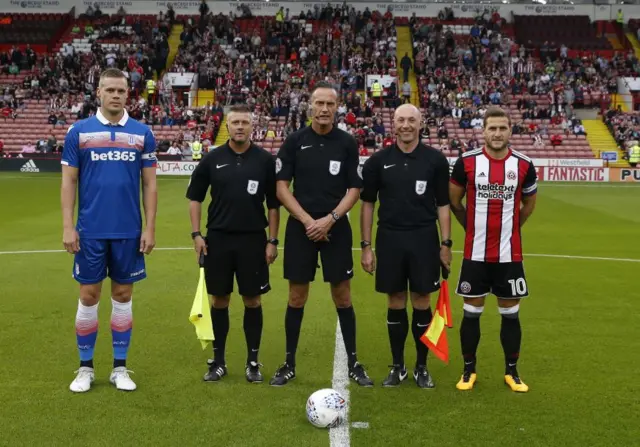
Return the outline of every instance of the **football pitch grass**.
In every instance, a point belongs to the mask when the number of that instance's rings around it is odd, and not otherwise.
[[[188,203],[184,196],[188,178],[160,178],[156,240],[158,248],[147,259],[148,278],[137,285],[134,292],[134,328],[128,363],[139,389],[133,393],[118,392],[107,382],[112,363],[108,282],[103,290],[95,362],[97,379],[90,393],[75,395],[68,389],[78,362],[74,330],[78,288],[71,276],[72,256],[61,252],[61,214],[59,208],[59,176],[52,174],[1,174],[0,179],[0,334],[0,445],[31,445],[328,446],[329,432],[312,427],[305,418],[305,400],[315,390],[332,386],[337,316],[326,284],[314,282],[306,308],[298,353],[297,378],[284,388],[248,384],[244,378],[245,344],[242,326],[243,305],[236,293],[232,296],[227,354],[229,374],[220,384],[202,383],[211,349],[202,351],[188,318],[199,272],[189,236]],[[350,383],[348,438],[352,446],[502,446],[638,446],[640,403],[637,374],[640,369],[639,281],[640,261],[640,188],[623,186],[540,184],[536,211],[524,229],[525,264],[531,295],[521,306],[523,341],[519,371],[531,389],[528,394],[514,394],[503,383],[503,356],[499,338],[500,319],[493,296],[488,299],[481,322],[482,338],[478,354],[478,382],[471,393],[454,389],[461,372],[459,329],[462,305],[459,297],[451,295],[455,328],[447,331],[452,356],[449,366],[430,355],[428,364],[437,386],[432,390],[418,390],[411,377],[395,390],[380,387],[391,361],[386,326],[386,299],[373,291],[373,278],[361,270],[359,249],[354,249],[355,276],[351,287],[357,318],[359,357],[376,383],[374,388],[362,389]],[[264,328],[260,357],[267,382],[284,358],[284,317],[287,293],[280,256],[271,269],[272,291],[263,298]],[[462,230],[454,223],[454,265],[450,283],[453,290],[461,262]],[[414,341],[409,333],[406,345],[406,365],[412,369],[415,358]],[[359,241],[358,206],[351,213],[355,248]]]

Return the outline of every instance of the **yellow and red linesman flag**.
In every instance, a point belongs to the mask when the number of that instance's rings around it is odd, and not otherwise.
[[[196,292],[190,313],[189,320],[195,327],[197,338],[201,343],[203,351],[207,346],[209,341],[214,340],[208,295],[206,287],[204,267],[204,255],[201,254],[199,262],[200,267],[199,280]]]
[[[448,283],[448,272],[443,267],[443,279],[441,282],[441,287],[433,318],[427,329],[420,339],[436,356],[447,364],[449,360],[449,350],[445,327],[453,328],[452,321]]]

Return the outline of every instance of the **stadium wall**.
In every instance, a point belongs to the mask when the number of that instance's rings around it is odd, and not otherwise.
[[[439,11],[448,6],[453,9],[456,17],[471,18],[486,8],[496,9],[503,17],[510,21],[511,14],[522,15],[588,15],[592,21],[616,19],[618,9],[622,9],[626,18],[640,16],[640,5],[544,5],[532,3],[527,5],[520,4],[440,3],[429,3],[359,2],[349,2],[360,10],[368,7],[372,10],[387,10],[390,6],[397,17],[409,17],[415,12],[418,16],[429,17],[436,17]],[[105,14],[114,14],[122,6],[129,14],[153,14],[159,10],[165,10],[168,2],[172,3],[176,14],[197,15],[200,1],[132,0],[8,0],[4,0],[1,13],[66,13],[76,6],[76,14],[83,14],[89,5],[97,3]],[[317,2],[305,2],[251,1],[242,3],[248,4],[255,15],[274,15],[280,7],[289,8],[291,14],[295,15],[312,8]],[[215,14],[234,12],[239,4],[234,1],[216,1],[208,0],[209,9]],[[339,7],[343,2],[328,2]]]
[[[581,182],[600,183],[615,182],[640,183],[640,169],[607,168],[603,166],[603,160],[583,159],[533,159],[540,182]],[[157,175],[162,176],[168,175],[173,176],[187,176],[192,174],[198,162],[176,161],[158,161]],[[449,158],[450,165],[452,168],[457,158]],[[364,163],[367,157],[360,157],[360,166]]]
[[[604,161],[596,159],[533,159],[539,180],[543,182],[589,182],[596,183],[617,182],[640,183],[640,169],[625,169],[604,167]],[[177,161],[158,161],[157,175],[186,176],[191,175],[198,162]],[[457,158],[448,158],[449,163],[452,168]],[[362,166],[368,157],[360,157],[360,165]]]
[[[533,159],[539,180],[543,182],[581,182],[604,183],[609,182],[640,183],[640,169],[624,168],[609,168],[603,166],[603,160],[585,159]],[[51,158],[0,158],[0,172],[31,173],[58,173],[62,171],[59,159]],[[158,161],[156,172],[158,176],[190,176],[198,163],[190,161]],[[451,168],[457,158],[448,158]],[[368,157],[360,157],[361,166]]]

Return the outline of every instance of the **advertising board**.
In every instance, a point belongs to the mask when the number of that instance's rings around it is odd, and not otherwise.
[[[610,168],[610,172],[609,176],[611,182],[640,183],[640,169],[630,168]]]

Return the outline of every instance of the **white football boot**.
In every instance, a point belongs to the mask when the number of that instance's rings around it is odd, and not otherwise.
[[[127,367],[117,367],[112,370],[110,377],[110,382],[115,385],[118,390],[127,391],[133,391],[136,389],[136,385],[129,376],[130,371],[125,368]]]
[[[89,391],[94,380],[94,369],[90,367],[81,367],[76,371],[77,375],[69,387],[71,391],[77,393],[81,393]]]

